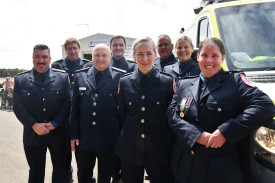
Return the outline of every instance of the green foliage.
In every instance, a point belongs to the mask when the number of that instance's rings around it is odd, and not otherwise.
[[[0,77],[12,77],[21,72],[25,71],[27,70],[21,69],[16,68],[14,69],[0,69]]]

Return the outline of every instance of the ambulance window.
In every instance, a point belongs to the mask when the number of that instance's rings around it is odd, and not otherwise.
[[[197,43],[197,47],[202,40],[203,42],[203,40],[211,35],[209,24],[209,22],[207,18],[203,19],[199,22],[199,28],[198,35],[199,33],[198,38],[199,38]]]

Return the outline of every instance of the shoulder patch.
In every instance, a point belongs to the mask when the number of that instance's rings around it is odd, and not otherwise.
[[[246,76],[244,74],[240,74],[240,76],[243,82],[247,85],[252,87],[256,87],[255,86],[252,82],[248,80]]]
[[[66,71],[58,69],[52,68],[53,71],[58,72],[66,73]]]
[[[31,70],[27,70],[29,71],[24,71],[17,74],[15,75],[21,75],[26,73],[30,73]]]
[[[114,67],[111,67],[111,69],[122,73],[126,73],[127,71]]]
[[[91,67],[86,67],[75,71],[75,73],[86,71],[87,72],[90,68]]]

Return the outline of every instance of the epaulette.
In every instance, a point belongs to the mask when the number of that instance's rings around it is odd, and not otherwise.
[[[126,73],[127,71],[114,67],[111,67],[111,69],[119,72]]]
[[[15,75],[21,75],[27,73],[28,73],[32,70],[27,70],[29,71],[24,71],[17,74]]]
[[[59,62],[63,62],[65,60],[61,59],[56,61],[55,61],[52,63]]]
[[[128,73],[127,73],[121,76],[121,78],[124,77],[128,76],[132,74],[132,72]]]
[[[91,62],[91,61],[86,59],[82,59],[83,62]]]
[[[58,72],[66,73],[66,71],[58,69],[52,68],[53,71]]]
[[[160,71],[161,74],[171,77],[174,77],[172,75],[164,72]]]
[[[75,71],[75,73],[86,71],[87,72],[90,68],[91,67],[86,67]]]
[[[233,69],[235,70],[228,71],[224,71],[224,73],[228,74],[239,73],[243,73],[243,70],[239,69]]]
[[[173,62],[175,63],[169,63],[165,65],[164,66],[164,67],[172,65],[178,62]]]
[[[128,62],[138,64],[136,62],[131,60],[127,60]]]
[[[188,76],[182,77],[178,80],[189,79],[195,78],[199,77],[199,73],[198,75]]]

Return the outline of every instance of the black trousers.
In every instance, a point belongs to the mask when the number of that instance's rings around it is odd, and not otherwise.
[[[92,180],[93,174],[92,174],[95,163],[96,157],[98,160],[98,174],[97,183],[110,183],[112,174],[113,174],[117,160],[117,159],[113,152],[96,152],[88,151],[78,148],[76,148],[75,154],[77,165],[78,170],[77,172],[78,178],[78,182],[81,183],[88,183],[92,182]]]
[[[26,158],[30,168],[29,171],[29,178],[28,183],[44,183],[46,155],[46,154],[48,148],[50,153],[53,169],[52,174],[52,183],[63,183],[65,179],[65,158],[64,154],[65,154],[66,145],[65,140],[62,144],[60,141],[55,141],[57,142],[52,142],[47,144],[39,145],[25,145],[24,143],[24,147]]]
[[[172,174],[170,164],[168,163],[153,165],[148,165],[140,166],[124,160],[121,160],[121,164],[123,180],[123,183],[143,183],[144,179],[144,171],[145,169],[150,179],[150,183],[174,183],[173,175]]]

